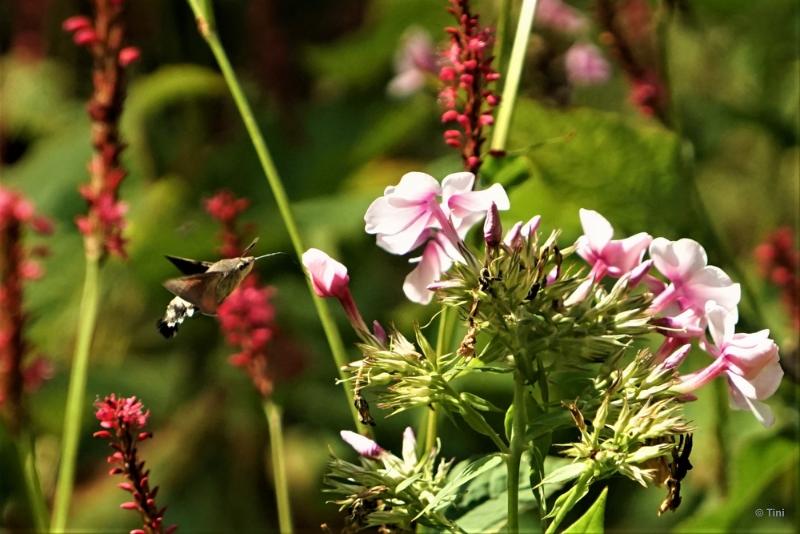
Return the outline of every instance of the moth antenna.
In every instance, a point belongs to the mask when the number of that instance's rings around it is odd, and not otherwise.
[[[259,239],[259,237],[255,237],[252,241],[243,251],[241,255],[242,257],[247,256],[248,252],[258,243]]]

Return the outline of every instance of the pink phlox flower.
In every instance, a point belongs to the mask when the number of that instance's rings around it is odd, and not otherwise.
[[[456,261],[465,261],[458,249],[463,245],[462,241],[472,226],[481,220],[494,202],[498,210],[507,210],[510,206],[509,198],[501,185],[495,184],[483,191],[472,191],[476,176],[468,172],[450,174],[439,184],[432,176],[418,172],[404,174],[398,186],[388,186],[383,194],[370,205],[365,216],[365,229],[367,233],[376,235],[376,243],[392,254],[404,254],[420,246],[425,245],[422,256],[411,260],[420,264],[406,279],[404,290],[410,300],[421,303],[429,303],[433,294],[426,288],[432,283]]]
[[[741,294],[741,289],[739,283],[733,283],[728,275],[717,267],[707,265],[707,256],[702,246],[694,240],[686,239],[672,241],[662,238],[655,238],[648,248],[657,270],[671,282],[654,300],[651,307],[652,312],[672,316],[686,310],[693,310],[695,321],[701,322],[706,313],[706,303],[712,300],[732,314],[735,324],[737,317],[737,307]]]
[[[601,280],[606,276],[617,278],[628,275],[637,283],[645,276],[649,266],[642,266],[644,254],[652,239],[649,234],[642,232],[621,240],[613,240],[613,227],[602,215],[595,211],[580,208],[579,215],[584,233],[577,241],[577,253],[591,266],[590,277],[585,280],[564,300],[564,305],[568,307],[581,302],[587,298],[591,292],[593,284]]]
[[[422,89],[425,85],[427,77],[433,75],[437,72],[437,63],[436,52],[430,34],[425,30],[418,27],[413,27],[408,29],[402,38],[400,46],[395,56],[395,76],[389,83],[387,91],[391,96],[399,98],[406,97],[415,93]]]
[[[372,336],[358,309],[349,287],[349,276],[346,267],[319,249],[311,248],[303,254],[302,261],[309,275],[314,293],[323,298],[333,297],[339,300],[349,321],[357,333],[367,338]]]
[[[584,234],[577,241],[577,253],[592,266],[592,275],[595,282],[607,276],[618,278],[631,271],[642,263],[643,257],[652,238],[649,234],[642,232],[621,240],[613,240],[613,229],[609,222],[595,210],[580,209],[580,218]]]
[[[310,248],[302,255],[302,262],[309,274],[312,283],[312,287],[317,295],[324,298],[329,297],[342,298],[345,294],[349,292],[349,277],[347,269],[344,265],[335,260],[319,249],[314,248]]]
[[[600,85],[608,81],[610,77],[611,69],[609,64],[601,52],[595,45],[588,43],[576,43],[569,48],[566,53],[564,59],[567,76],[570,82],[575,85],[580,86]]]
[[[374,441],[366,437],[351,431],[340,431],[340,437],[360,455],[367,458],[378,459],[385,454],[385,450]]]
[[[736,314],[712,301],[706,304],[706,314],[711,341],[703,340],[700,345],[716,360],[704,369],[682,377],[680,386],[675,389],[681,392],[692,392],[724,372],[726,378],[733,407],[740,409],[750,410],[764,426],[770,426],[774,420],[771,410],[762,400],[769,398],[777,389],[783,376],[783,371],[780,365],[778,347],[769,336],[769,330],[762,330],[756,333],[746,334],[735,332]]]

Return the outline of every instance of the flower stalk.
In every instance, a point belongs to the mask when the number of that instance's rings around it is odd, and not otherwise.
[[[50,528],[54,531],[63,531],[66,527],[73,487],[81,424],[85,397],[90,349],[98,312],[100,274],[99,273],[99,258],[90,256],[87,250],[84,285],[79,311],[77,338],[66,401],[64,431],[62,438],[61,456]]]
[[[509,130],[525,57],[529,38],[533,23],[537,0],[523,0],[506,76],[496,122],[491,141],[491,149],[498,151],[505,150]]]
[[[509,454],[506,459],[507,467],[508,518],[507,526],[510,533],[515,533],[519,531],[519,521],[518,517],[519,509],[518,500],[519,481],[521,457],[525,447],[525,438],[527,418],[525,397],[526,393],[524,378],[519,370],[514,370],[514,386],[512,431]]]
[[[288,199],[279,174],[239,81],[215,29],[211,7],[208,3],[197,0],[188,0],[197,20],[198,30],[208,45],[218,64],[253,145],[266,179],[275,199],[280,214],[298,260],[302,262],[302,256],[305,248]],[[311,282],[307,280],[308,288],[341,379],[345,378],[342,368],[347,365],[348,359],[339,333],[326,302],[314,294]],[[357,428],[363,431],[367,431],[366,427],[360,424],[357,410],[354,405],[352,388],[349,383],[345,383],[344,388],[353,421]]]
[[[269,431],[270,448],[274,487],[276,495],[279,527],[281,534],[291,534],[293,530],[287,474],[286,470],[282,424],[282,411],[280,406],[269,397],[263,400],[263,408],[268,425]]]

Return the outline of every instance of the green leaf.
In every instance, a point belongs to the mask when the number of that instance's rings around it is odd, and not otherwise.
[[[580,462],[578,463],[572,463],[557,469],[545,477],[540,483],[541,485],[554,484],[562,484],[578,477],[587,467],[584,463]]]
[[[500,413],[502,410],[491,402],[477,395],[467,392],[461,392],[460,397],[463,401],[468,402],[471,406],[480,411],[488,411]]]
[[[565,529],[564,534],[602,534],[604,531],[604,516],[608,490],[606,486],[597,499],[581,518]]]
[[[537,213],[541,214],[547,226],[563,228],[569,236],[579,234],[578,207],[596,209],[610,219],[621,235],[644,230],[670,235],[683,233],[693,223],[693,211],[685,208],[685,189],[682,184],[680,164],[680,141],[675,134],[653,123],[638,119],[629,119],[617,114],[592,109],[556,110],[527,99],[519,99],[509,142],[510,154],[521,152],[531,163],[532,177],[511,192],[510,218],[524,220]]]

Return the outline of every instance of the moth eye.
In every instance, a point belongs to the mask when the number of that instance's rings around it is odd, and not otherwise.
[[[247,262],[240,262],[239,264],[238,262],[237,268],[238,270],[242,270],[246,268],[247,264]]]

